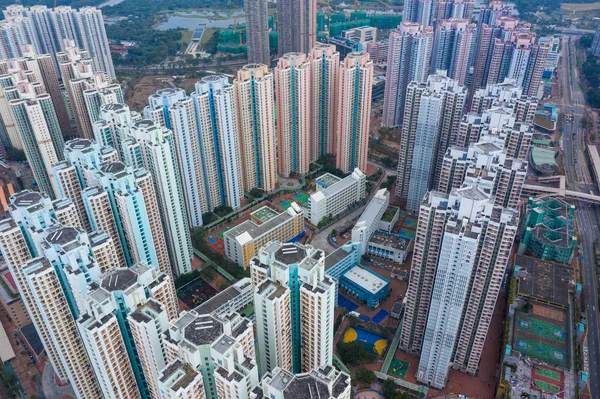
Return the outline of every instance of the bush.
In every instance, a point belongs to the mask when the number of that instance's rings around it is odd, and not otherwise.
[[[13,161],[26,161],[26,156],[23,150],[21,150],[14,148],[7,148],[6,151],[7,159]]]
[[[219,216],[212,212],[207,212],[202,215],[202,220],[204,225],[210,224],[211,223],[219,219]]]
[[[215,208],[214,211],[215,214],[221,217],[224,217],[233,212],[233,209],[229,206],[225,205],[221,205],[221,206]]]

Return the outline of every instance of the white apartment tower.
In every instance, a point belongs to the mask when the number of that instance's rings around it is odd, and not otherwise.
[[[136,167],[143,167],[151,173],[159,209],[172,267],[176,274],[180,275],[191,271],[191,262],[192,252],[191,241],[183,197],[180,175],[175,152],[175,145],[172,132],[164,127],[159,127],[149,120],[139,120],[129,127],[127,135],[140,145],[143,165],[132,165]]]
[[[324,252],[308,245],[274,242],[269,242],[252,260],[250,266],[253,281],[261,281],[255,289],[255,300],[266,307],[260,317],[264,322],[273,319],[273,324],[257,324],[257,334],[264,339],[258,341],[259,358],[261,362],[261,372],[272,371],[276,367],[286,368],[291,357],[291,373],[296,373],[309,371],[324,366],[331,365],[332,358],[333,326],[333,315],[335,304],[335,282],[324,274]],[[276,342],[281,343],[282,347],[277,347],[277,351],[291,349],[291,356],[286,353],[276,354],[272,353]],[[280,307],[288,303],[288,295],[290,324],[285,324],[288,318],[286,310]],[[265,290],[271,291],[272,298],[264,294]]]

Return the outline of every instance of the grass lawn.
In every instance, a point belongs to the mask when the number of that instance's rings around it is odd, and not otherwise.
[[[182,38],[177,42],[185,44],[187,45],[190,41],[192,37],[193,33],[193,31],[185,30],[181,32],[182,34]]]
[[[213,35],[218,29],[214,28],[205,28],[202,36],[200,42],[200,44],[204,44],[210,40],[210,39]]]

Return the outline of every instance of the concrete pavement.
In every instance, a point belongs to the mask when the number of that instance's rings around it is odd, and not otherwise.
[[[42,383],[42,388],[44,395],[46,399],[62,399],[64,396],[68,395],[75,398],[76,396],[71,386],[72,385],[60,386],[55,383],[55,373],[53,368],[50,363],[47,363],[45,367],[43,372]]]

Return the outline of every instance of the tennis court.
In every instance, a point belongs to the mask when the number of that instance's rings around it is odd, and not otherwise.
[[[392,375],[401,379],[404,379],[408,370],[409,364],[408,362],[394,358],[392,361],[388,374]]]
[[[520,331],[546,339],[552,341],[564,343],[565,339],[565,331],[563,327],[549,322],[521,315],[519,315],[517,329]]]
[[[302,206],[304,206],[308,201],[309,197],[307,194],[300,192],[302,193],[298,193],[293,196],[292,199],[297,202]]]
[[[550,394],[555,394],[560,398],[564,397],[564,374],[558,370],[550,368],[546,366],[536,365],[532,369],[531,378],[532,388],[534,388]]]
[[[536,365],[535,370],[536,374],[559,382],[561,381],[561,373],[555,370],[550,369],[537,366]]]
[[[548,393],[555,394],[560,392],[560,387],[557,386],[553,384],[543,381],[538,380],[534,380],[535,385],[536,387],[544,392]]]
[[[565,348],[561,348],[557,346],[540,341],[532,338],[526,337],[518,333],[515,342],[516,349],[523,355],[535,358],[550,364],[556,365],[562,367],[566,367],[566,357]]]
[[[386,318],[389,314],[386,310],[382,309],[380,310],[379,310],[377,314],[376,314],[372,317],[372,321],[377,324],[378,324]]]
[[[338,294],[338,307],[342,308],[346,308],[348,312],[350,312],[354,311],[360,307],[356,304],[346,297],[340,294]]]
[[[284,200],[286,201],[282,201],[278,206],[281,210],[285,211],[286,210],[291,206],[291,202],[288,200]]]

